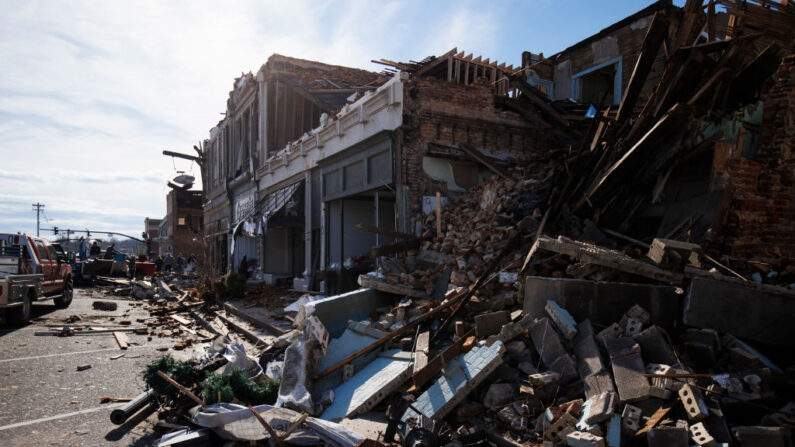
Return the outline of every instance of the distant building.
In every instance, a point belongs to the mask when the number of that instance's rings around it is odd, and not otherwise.
[[[147,256],[152,256],[160,254],[160,244],[158,240],[160,235],[160,226],[164,219],[154,219],[146,217],[144,223],[144,230],[146,234],[147,248],[146,246]]]
[[[170,191],[167,195],[167,214],[160,226],[159,235],[160,233],[161,255],[170,252],[173,256],[181,255],[186,258],[192,256],[200,259],[203,253],[202,191],[193,190],[175,190]]]

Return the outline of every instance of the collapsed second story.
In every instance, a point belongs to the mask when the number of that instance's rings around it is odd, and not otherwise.
[[[321,121],[334,116],[344,105],[383,84],[388,79],[384,75],[364,70],[321,63],[274,54],[268,60],[256,74],[246,73],[235,79],[227,101],[225,116],[210,132],[210,138],[204,142],[205,158],[205,192],[208,203],[225,195],[226,190],[248,180],[253,180],[262,162],[293,141],[320,125]]]

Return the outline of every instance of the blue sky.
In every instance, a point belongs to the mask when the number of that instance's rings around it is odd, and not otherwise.
[[[613,0],[605,2],[578,0],[476,1],[245,1],[233,2],[189,1],[0,1],[0,127],[0,232],[35,232],[34,201],[46,204],[46,227],[94,228],[140,235],[145,217],[162,217],[165,213],[166,181],[181,169],[199,176],[197,167],[184,160],[172,160],[161,155],[163,148],[190,153],[192,145],[205,138],[220,117],[235,75],[258,69],[272,53],[380,71],[370,59],[419,60],[431,54],[441,54],[453,48],[517,66],[524,50],[551,55],[652,3],[648,1]]]

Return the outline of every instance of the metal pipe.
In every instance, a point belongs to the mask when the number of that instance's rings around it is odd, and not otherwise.
[[[140,394],[126,405],[123,407],[115,409],[110,413],[110,419],[114,424],[119,425],[123,424],[128,419],[146,405],[154,400],[155,394],[154,390],[149,390]]]

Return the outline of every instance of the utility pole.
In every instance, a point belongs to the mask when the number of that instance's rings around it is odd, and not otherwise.
[[[37,215],[37,237],[41,236],[40,235],[40,214],[45,206],[45,205],[38,202],[34,204],[32,204],[32,205],[36,211]]]

